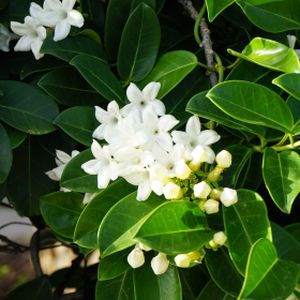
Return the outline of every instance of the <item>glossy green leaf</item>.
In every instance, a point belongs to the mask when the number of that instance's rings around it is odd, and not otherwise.
[[[248,255],[252,245],[260,238],[270,238],[270,224],[267,215],[267,210],[262,198],[257,194],[249,190],[240,189],[238,192],[238,202],[231,206],[223,208],[223,215],[225,230],[227,238],[229,253],[232,260],[235,266],[241,274],[245,273],[246,266]]]
[[[76,192],[95,192],[100,190],[97,187],[97,180],[96,176],[89,175],[82,170],[81,165],[89,160],[94,159],[90,149],[88,149],[83,151],[72,159],[65,167],[62,175],[60,183],[62,187],[69,189]]]
[[[257,64],[264,67],[274,70],[282,72],[291,73],[300,73],[300,63],[296,52],[291,48],[285,45],[273,40],[257,37],[256,37],[245,47],[241,53],[235,51],[231,49],[228,49],[228,52],[233,55]]]
[[[266,148],[264,152],[263,165],[262,164],[263,174],[263,178],[266,186],[274,202],[278,207],[282,211],[286,213],[290,213],[293,203],[300,191],[300,157],[298,153],[294,151],[285,151],[278,153],[274,150],[270,148]]]
[[[132,193],[124,198],[113,206],[108,212],[104,218],[99,228],[98,235],[98,243],[100,250],[101,256],[104,257],[127,248],[135,244],[135,236],[139,229],[156,207],[157,207],[163,202],[160,198],[152,194],[146,201],[142,202],[136,200],[136,193]]]
[[[5,129],[10,140],[10,144],[12,149],[14,149],[21,145],[23,143],[27,136],[25,133],[18,130],[8,125],[4,124],[3,125],[3,126]]]
[[[227,81],[219,84],[213,88],[208,92],[207,97],[217,106],[226,113],[236,119],[247,123],[269,127],[285,132],[287,132],[291,130],[293,126],[293,116],[288,106],[280,96],[271,90],[259,84],[243,81],[233,80],[235,81]]]
[[[53,71],[47,73],[39,80],[38,85],[41,88],[49,95],[54,98],[57,102],[66,106],[87,105],[95,105],[100,104],[104,100],[82,77],[75,69],[61,69]]]
[[[116,203],[127,195],[134,191],[135,187],[131,185],[124,180],[118,180],[118,181],[111,183],[107,188],[103,190],[91,200],[82,212],[79,218],[76,226],[74,235],[74,239],[81,247],[97,249],[97,231],[100,224],[103,218],[106,214],[109,209]]]
[[[39,277],[20,285],[11,292],[5,299],[10,300],[17,300],[21,299],[26,300],[53,300],[52,289],[52,287],[47,277],[43,276]]]
[[[259,239],[252,247],[248,258],[244,284],[238,299],[264,299],[268,300],[275,299],[286,299],[293,291],[296,285],[299,274],[299,268],[296,263],[278,258],[275,246],[267,239]]]
[[[113,279],[123,274],[131,268],[127,261],[127,257],[131,250],[132,249],[126,249],[124,250],[119,252],[111,255],[107,257],[100,259],[100,261],[98,267],[98,274],[97,276],[99,281],[104,281]]]
[[[142,2],[136,8],[130,15],[125,25],[121,38],[117,64],[119,73],[122,79],[129,81],[139,81],[145,78],[149,73],[153,67],[158,53],[160,40],[160,25],[157,17],[152,8]]]
[[[96,292],[96,300],[118,299],[119,300],[141,300],[139,299],[148,300],[181,300],[181,285],[177,269],[171,266],[168,269],[165,273],[159,276],[154,274],[150,266],[150,261],[147,261],[144,266],[139,268],[130,270],[123,275],[114,280],[102,281],[97,281]]]
[[[291,235],[300,243],[300,223],[292,223],[294,224],[290,224],[286,226],[285,225],[285,230]]]
[[[292,73],[288,74],[285,74],[281,75],[273,80],[272,83],[278,86],[285,91],[294,97],[298,100],[300,100],[300,74],[297,74]]]
[[[88,55],[79,55],[70,61],[70,64],[76,67],[76,68],[91,86],[101,95],[105,98],[109,100],[116,100],[119,104],[124,104],[124,92],[119,81],[111,71],[108,65],[99,59]]]
[[[216,251],[210,250],[206,251],[205,260],[207,268],[212,279],[217,286],[226,293],[230,294],[232,296],[236,296],[238,295],[243,283],[243,279],[242,277],[235,268],[228,255],[228,252],[224,248],[226,247],[222,247]],[[223,275],[226,274],[226,276]]]
[[[179,84],[196,66],[198,61],[196,56],[191,52],[183,50],[179,50],[175,51],[172,51],[159,56],[158,60],[150,74],[138,85],[143,88],[148,82],[156,81],[161,83],[161,87],[158,96],[159,100],[162,98]]]
[[[272,235],[273,239],[272,240],[277,250],[278,256],[280,259],[284,259],[296,262],[296,263],[300,264],[300,255],[299,257],[300,249],[300,240],[298,240],[285,229],[281,227],[275,223],[271,223],[272,231]]]
[[[200,93],[193,96],[188,103],[186,109],[189,112],[224,125],[230,128],[237,129],[252,133],[258,136],[262,137],[266,134],[266,130],[264,127],[252,124],[248,124],[244,122],[236,120],[226,113],[224,112],[211,102],[206,96],[206,90]]]
[[[6,179],[9,173],[12,163],[12,151],[9,137],[4,127],[3,127],[0,122],[0,183],[3,183]]]
[[[161,252],[174,255],[181,253],[185,253],[202,248],[208,241],[212,239],[213,231],[209,229],[206,221],[205,214],[195,205],[183,200],[176,200],[164,203],[154,211],[141,227],[136,236],[138,240],[151,248]]]
[[[289,96],[286,102],[287,102],[292,113],[294,118],[294,125],[292,130],[293,134],[297,135],[300,134],[300,101],[292,96]]]
[[[73,238],[74,231],[76,223],[81,212],[83,208],[83,202],[82,204],[83,197],[81,194],[72,192],[55,192],[55,193],[44,195],[41,199],[40,205],[41,213],[45,221],[51,229],[63,237]]]
[[[250,21],[259,27],[266,31],[275,33],[278,32],[282,32],[291,29],[300,29],[300,17],[298,12],[299,8],[299,4],[298,0],[275,0],[277,1],[269,0],[234,0],[242,9]]]
[[[225,9],[229,6],[234,3],[234,0],[205,0],[206,6],[208,13],[208,18],[211,23],[224,9]]]
[[[50,97],[31,85],[15,81],[0,81],[0,89],[6,94],[1,98],[0,109],[0,119],[11,126],[19,130],[27,133],[39,135],[40,134],[45,134],[55,130],[55,128],[52,124],[52,122],[59,112],[56,104]]]
[[[58,126],[67,134],[75,140],[82,144],[86,146],[90,146],[92,142],[92,136],[93,132],[99,124],[95,117],[95,109],[91,107],[81,106],[72,107],[61,112],[54,121],[54,124]]]
[[[211,280],[210,280],[201,291],[196,300],[219,299],[217,300],[233,300],[237,298],[235,297],[233,297],[226,293],[222,290]]]
[[[41,50],[42,53],[49,54],[65,61],[70,62],[75,56],[80,55],[87,55],[97,57],[100,61],[104,62],[108,61],[104,50],[101,45],[97,43],[93,40],[83,35],[69,36],[63,40],[57,42],[53,41],[53,36],[51,35],[46,38],[43,44]]]

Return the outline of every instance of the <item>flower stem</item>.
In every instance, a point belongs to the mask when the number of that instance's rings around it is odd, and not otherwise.
[[[194,37],[199,46],[201,46],[202,42],[201,38],[200,37],[199,31],[201,19],[202,19],[206,10],[206,8],[205,1],[196,19],[194,26]]]

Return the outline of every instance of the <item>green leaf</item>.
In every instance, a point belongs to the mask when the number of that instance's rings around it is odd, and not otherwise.
[[[300,255],[299,257],[300,249],[300,240],[298,240],[285,229],[274,223],[271,223],[272,231],[273,242],[276,247],[278,254],[279,259],[284,259],[296,262],[296,263],[300,264]]]
[[[206,265],[210,275],[212,279],[218,287],[226,293],[228,293],[232,296],[237,296],[241,288],[243,283],[243,279],[235,268],[229,257],[225,247],[220,247],[217,251],[209,250],[206,252],[205,259]],[[223,275],[226,274],[226,276]]]
[[[101,281],[110,280],[115,278],[123,274],[131,268],[127,261],[127,257],[131,250],[132,249],[126,249],[124,250],[119,252],[111,255],[107,257],[100,259],[100,261],[98,267],[98,280]]]
[[[104,257],[127,248],[135,244],[135,236],[139,229],[156,207],[157,207],[162,203],[161,199],[153,194],[145,202],[140,202],[136,200],[136,193],[132,193],[125,197],[111,208],[103,219],[98,232],[98,244],[100,249],[101,257]]]
[[[286,299],[293,291],[296,285],[299,274],[299,267],[293,262],[279,259],[274,245],[267,239],[260,239],[252,246],[247,263],[245,279],[241,292],[238,299],[264,299],[268,300],[275,299]]]
[[[230,128],[241,130],[252,133],[258,136],[262,137],[266,134],[266,130],[264,127],[256,125],[245,123],[241,121],[236,120],[226,113],[221,110],[206,97],[207,92],[204,91],[200,93],[193,96],[189,101],[187,105],[186,110],[189,112],[224,125]]]
[[[42,89],[49,95],[55,99],[59,103],[67,106],[86,105],[95,105],[100,104],[104,100],[82,77],[79,72],[74,69],[61,69],[46,73],[38,82],[38,86]]]
[[[256,37],[245,47],[241,53],[228,49],[228,52],[233,55],[257,64],[266,68],[282,72],[291,73],[300,73],[300,63],[296,52],[291,48],[285,45],[273,40],[257,37]]]
[[[200,210],[198,206],[182,200],[175,200],[173,201],[164,203],[154,211],[141,227],[136,236],[138,240],[151,248],[161,252],[173,255],[181,253],[185,253],[202,248],[208,241],[212,239],[213,231],[209,229],[206,221],[205,214]]]
[[[183,50],[178,50],[176,51],[172,51],[159,56],[158,60],[150,74],[138,85],[141,87],[143,87],[150,82],[156,81],[161,83],[161,87],[157,98],[161,99],[162,98],[179,84],[196,66],[198,61],[197,57],[191,52]]]
[[[206,6],[208,13],[208,18],[211,23],[224,9],[225,9],[229,6],[234,3],[234,0],[205,0]]]
[[[55,128],[51,123],[59,112],[57,106],[53,100],[42,92],[31,85],[15,81],[0,81],[0,89],[6,94],[1,98],[0,107],[0,119],[16,129],[27,133],[39,135],[40,134],[45,134],[55,130]]]
[[[23,143],[27,136],[25,133],[18,130],[10,126],[5,124],[5,126],[3,123],[3,126],[5,129],[10,140],[10,144],[12,149],[14,149],[21,145]]]
[[[89,175],[81,169],[81,165],[89,160],[94,159],[94,157],[90,149],[88,149],[83,151],[77,155],[70,161],[68,163],[65,167],[62,175],[60,183],[62,187],[69,189],[76,192],[95,192],[100,190],[97,187],[97,177],[95,176]]]
[[[110,208],[120,200],[130,193],[134,191],[135,188],[124,180],[118,180],[118,181],[111,183],[107,188],[103,190],[91,200],[82,212],[79,218],[76,226],[74,235],[74,239],[81,247],[90,248],[97,248],[97,231],[100,224],[102,220]]]
[[[92,57],[96,57],[101,61],[106,63],[107,59],[104,49],[97,43],[93,40],[83,35],[78,35],[73,37],[69,36],[63,40],[57,42],[53,41],[53,35],[49,35],[43,43],[41,50],[42,53],[49,54],[65,61],[70,62],[75,56],[80,55],[88,55]]]
[[[267,215],[267,210],[262,198],[256,193],[249,190],[240,189],[238,192],[238,202],[233,206],[223,208],[223,216],[229,251],[230,256],[235,266],[241,274],[245,273],[247,258],[252,245],[259,239],[265,237],[270,239],[270,224]]]
[[[300,223],[292,223],[294,224],[290,224],[286,226],[285,225],[285,230],[298,241],[299,244],[300,242]]]
[[[300,101],[292,96],[289,96],[286,102],[287,102],[292,113],[295,121],[292,131],[294,135],[296,135],[300,134]]]
[[[235,1],[242,9],[250,21],[258,27],[266,31],[274,33],[281,32],[291,29],[300,29],[300,17],[298,13],[299,5],[298,0],[236,0]]]
[[[86,146],[90,146],[92,142],[92,136],[93,132],[99,124],[95,117],[95,109],[91,107],[82,106],[78,106],[67,109],[60,113],[54,121],[54,124],[58,126],[66,133],[78,142]]]
[[[70,64],[76,67],[76,68],[91,86],[100,94],[105,98],[109,100],[116,100],[120,104],[124,104],[124,92],[119,81],[111,71],[108,65],[104,63],[98,58],[87,55],[78,55],[71,60]]]
[[[285,132],[289,132],[293,126],[293,116],[288,106],[280,96],[271,90],[259,84],[243,81],[233,80],[235,81],[227,81],[219,84],[210,90],[207,95],[210,100],[223,111],[234,118],[243,122],[270,127]]]
[[[285,91],[294,97],[298,100],[300,100],[300,74],[297,74],[292,73],[288,74],[285,74],[281,75],[273,80],[272,83],[278,86]]]
[[[227,293],[226,293],[222,290],[211,280],[210,280],[201,291],[201,292],[197,298],[196,300],[218,299],[219,300],[232,300],[236,299],[236,297],[232,297]]]
[[[41,199],[40,205],[41,213],[45,221],[51,229],[63,237],[69,238],[73,238],[74,231],[76,223],[81,212],[83,208],[83,202],[82,204],[83,197],[81,194],[72,192],[56,192],[46,195],[44,195]]]
[[[9,137],[4,127],[3,127],[0,122],[0,184],[3,183],[6,179],[10,171],[12,163],[12,151]]]
[[[152,8],[142,2],[130,15],[125,25],[121,38],[118,56],[117,67],[118,65],[118,71],[122,79],[129,81],[139,81],[145,78],[152,69],[156,59],[159,48],[160,38],[160,25],[157,17]]]
[[[293,203],[300,191],[300,158],[299,154],[294,151],[285,151],[278,153],[274,150],[270,148],[266,148],[264,152],[262,170],[263,168],[263,178],[266,186],[274,202],[280,210],[286,213],[290,213]]]
[[[16,288],[8,295],[6,299],[9,300],[18,300],[20,299],[25,300],[52,300],[53,298],[52,291],[52,287],[48,279],[44,276],[40,277],[39,277],[20,285]]]

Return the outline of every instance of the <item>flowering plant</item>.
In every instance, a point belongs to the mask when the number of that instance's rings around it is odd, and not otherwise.
[[[8,299],[18,299],[22,294],[40,299],[138,299],[192,299],[299,299],[300,225],[296,217],[299,211],[300,174],[299,139],[300,67],[297,40],[300,28],[300,18],[295,12],[300,9],[298,0],[173,1],[135,0],[47,0],[43,1],[11,0],[0,3],[0,55],[2,61],[0,87],[0,191],[3,204],[28,217],[37,229],[31,244],[37,275],[35,279],[18,287],[9,294]],[[39,265],[38,251],[49,244],[49,235],[54,246],[57,241],[73,250],[77,257],[70,268],[45,277]],[[87,265],[89,255],[98,251],[99,260],[93,265]],[[69,296],[64,289],[69,287],[76,288]]]

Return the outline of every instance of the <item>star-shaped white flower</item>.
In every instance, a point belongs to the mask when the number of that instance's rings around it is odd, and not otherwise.
[[[58,0],[45,0],[44,4],[42,9],[38,4],[32,2],[30,8],[30,14],[39,21],[42,25],[55,28],[54,35],[54,41],[58,41],[62,40],[67,37],[69,33],[72,26],[78,27],[82,27],[84,23],[84,19],[81,13],[74,9],[73,8],[77,0],[62,0],[62,2]]]
[[[18,22],[12,21],[11,26],[12,31],[17,34],[21,37],[17,43],[14,48],[15,51],[32,51],[34,55],[37,60],[43,57],[45,55],[41,53],[40,54],[40,50],[43,42],[46,37],[46,29],[35,19],[30,16],[26,16],[23,24]]]

